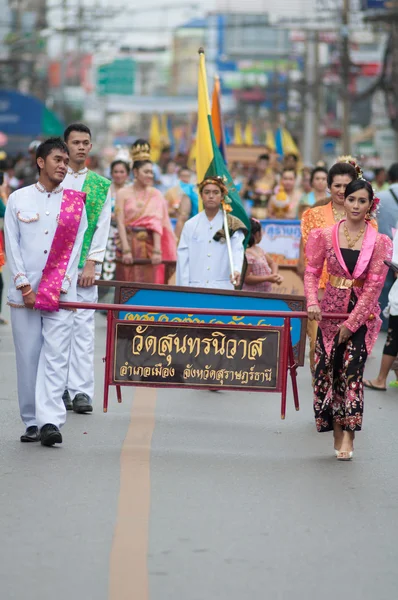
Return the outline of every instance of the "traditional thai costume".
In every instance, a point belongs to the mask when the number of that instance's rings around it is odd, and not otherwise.
[[[223,230],[223,214],[221,209],[213,219],[209,220],[204,210],[184,224],[177,252],[177,268],[176,283],[180,286],[186,286],[223,289],[235,289],[230,280],[230,267],[227,247]],[[231,238],[232,259],[234,270],[240,273],[242,269],[244,256],[244,238],[247,230],[242,222],[235,217],[228,215],[229,230]]]
[[[60,187],[49,193],[38,183],[13,192],[9,197],[5,217],[5,232],[7,255],[11,278],[8,295],[8,303],[11,307],[11,319],[17,362],[18,395],[21,417],[26,427],[52,424],[61,427],[65,421],[65,409],[62,397],[67,378],[68,360],[74,313],[67,310],[59,310],[60,293],[63,300],[75,302],[77,298],[76,290],[79,260],[87,221],[84,205],[85,194]],[[21,288],[29,285],[36,294],[35,310],[25,309]]]
[[[331,200],[328,204],[306,210],[302,216],[301,223],[301,229],[303,249],[305,253],[309,235],[312,231],[319,228],[321,229],[335,225],[335,218]],[[308,321],[307,326],[307,333],[310,340],[310,364],[312,370],[314,366],[314,356],[317,331],[317,321]],[[329,279],[329,275],[327,269],[327,263],[325,261],[319,283],[319,289],[323,292]],[[373,219],[369,222],[377,231],[377,221]]]
[[[168,213],[167,204],[161,192],[153,187],[146,189],[141,199],[137,197],[133,189],[124,204],[124,219],[127,237],[134,261],[138,259],[152,259],[154,244],[153,234],[158,233],[161,237],[161,252],[163,261],[176,261],[176,242]],[[121,281],[164,284],[165,280],[165,265],[138,264],[128,265],[121,262],[122,255],[119,247],[117,255],[118,259],[116,273],[116,279]]]
[[[320,306],[324,318],[319,324],[315,352],[314,393],[314,405],[316,425],[319,432],[332,430],[334,421],[346,430],[359,431],[362,426],[363,404],[363,373],[366,359],[376,340],[381,326],[379,298],[388,269],[383,261],[390,258],[392,253],[392,244],[388,237],[377,233],[371,225],[367,224],[361,251],[340,248],[339,239],[339,229],[344,220],[334,226],[311,231],[306,246],[307,265],[305,275],[305,290],[308,306],[319,305],[318,298],[319,285],[326,261],[328,279]],[[338,333],[341,323],[353,333],[346,343],[338,344]],[[348,319],[343,323],[325,318],[328,313],[349,313]]]
[[[96,278],[100,278],[110,228],[111,210],[111,204],[110,181],[94,172],[85,168],[78,172],[74,172],[69,169],[63,183],[66,187],[86,193],[86,207],[88,226],[84,237],[82,250],[79,262],[79,275],[81,274],[87,260],[94,261]],[[92,401],[94,394],[94,343],[95,335],[94,310],[79,310],[74,314],[73,331],[70,356],[67,388],[72,399],[79,393],[85,393]],[[96,303],[98,299],[98,287],[94,285],[90,287],[77,287],[77,301],[84,303]]]

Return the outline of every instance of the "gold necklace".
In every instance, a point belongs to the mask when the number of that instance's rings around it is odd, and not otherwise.
[[[359,233],[354,240],[351,240],[351,238],[347,227],[345,223],[344,226],[344,234],[346,238],[349,250],[354,248],[356,244],[362,236],[365,230],[364,228],[361,229]]]
[[[344,211],[341,213],[334,208],[333,203],[332,205],[332,210],[334,217],[335,221],[338,222],[342,220],[345,216],[345,211]]]

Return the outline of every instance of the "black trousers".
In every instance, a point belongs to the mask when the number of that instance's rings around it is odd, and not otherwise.
[[[383,354],[390,356],[397,357],[398,355],[398,316],[390,315],[389,317],[386,342],[384,347]]]

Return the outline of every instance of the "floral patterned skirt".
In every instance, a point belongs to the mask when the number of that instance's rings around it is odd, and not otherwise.
[[[321,329],[318,330],[315,352],[314,391],[314,408],[316,425],[318,432],[332,431],[334,422],[340,424],[344,430],[360,431],[362,427],[363,411],[363,374],[367,356],[365,338],[367,330],[366,325],[362,325],[345,343],[338,345],[338,334],[336,337],[329,357],[325,351]]]

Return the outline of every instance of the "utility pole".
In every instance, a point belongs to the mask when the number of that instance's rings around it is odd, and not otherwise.
[[[349,40],[349,22],[350,0],[343,0],[343,7],[341,33],[342,43],[341,63],[342,79],[342,131],[343,153],[346,155],[350,154],[351,149],[350,128],[350,108],[351,108],[349,87],[350,85],[350,63]]]
[[[305,81],[306,88],[305,97],[304,120],[303,155],[303,159],[306,164],[313,164],[318,157],[314,157],[314,140],[318,133],[316,130],[316,106],[314,92],[316,84],[317,39],[314,30],[307,30],[306,43]]]
[[[67,42],[68,20],[68,9],[67,0],[62,0],[62,36],[60,64],[60,81],[59,112],[61,120],[65,122],[66,112],[66,104],[65,95],[66,83],[67,61]]]
[[[320,132],[321,110],[321,84],[319,62],[319,31],[314,31],[314,56],[315,60],[314,75],[314,91],[313,89],[315,107],[314,114],[313,143],[312,144],[312,155],[313,159],[311,163],[315,164],[317,160],[319,160],[321,154],[320,141]]]

